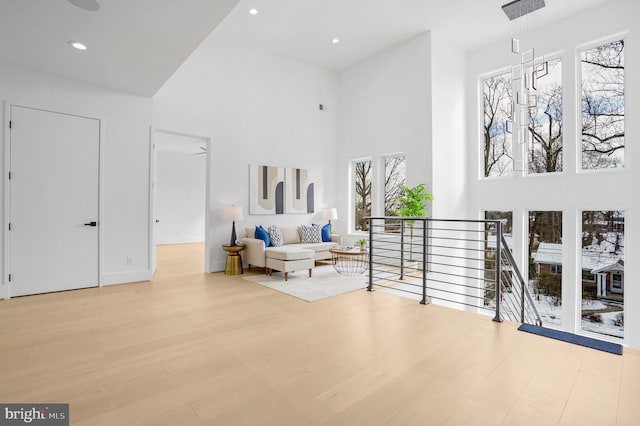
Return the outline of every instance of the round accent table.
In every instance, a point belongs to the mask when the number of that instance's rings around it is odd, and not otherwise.
[[[368,263],[368,252],[366,249],[362,249],[358,247],[354,248],[346,247],[329,250],[332,256],[332,264],[337,272],[342,275],[360,275],[367,269]]]
[[[246,246],[244,245],[235,245],[224,244],[222,247],[224,251],[228,253],[227,257],[226,264],[225,274],[230,275],[236,275],[243,274],[243,269],[242,260],[240,252],[244,250]]]

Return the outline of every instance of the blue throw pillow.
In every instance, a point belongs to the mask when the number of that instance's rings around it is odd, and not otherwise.
[[[329,223],[325,225],[324,225],[321,230],[321,237],[323,242],[330,242],[331,240],[331,224]]]
[[[269,233],[260,225],[256,227],[254,236],[256,239],[260,239],[264,241],[265,245],[265,247],[269,247],[271,243]]]

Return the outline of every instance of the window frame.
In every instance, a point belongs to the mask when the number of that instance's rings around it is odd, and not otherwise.
[[[362,157],[360,158],[349,160],[349,234],[368,234],[368,231],[356,230],[356,212],[355,191],[356,175],[355,168],[358,163],[370,162],[371,166],[371,169],[369,173],[369,178],[371,182],[371,190],[370,194],[371,202],[371,214],[373,214],[373,210],[374,202],[373,198],[375,167],[375,159],[372,157]]]
[[[626,110],[628,96],[626,58],[625,59],[624,88],[623,88],[625,104],[625,115],[624,128],[625,136],[624,161],[622,167],[587,169],[583,169],[582,164],[582,78],[581,53],[587,50],[618,41],[622,40],[625,44],[625,52],[628,49],[629,31],[624,31],[602,38],[590,41],[576,46],[574,51],[575,71],[575,94],[574,105],[576,109],[575,117],[576,121],[575,127],[576,131],[575,174],[608,173],[622,172],[630,169],[628,150],[626,143],[628,131],[628,124]]]
[[[503,75],[511,75],[511,67],[507,66],[479,75],[477,83],[478,99],[478,129],[477,152],[478,156],[477,160],[478,170],[478,180],[499,180],[513,178],[516,173],[515,167],[513,159],[511,161],[511,174],[492,176],[485,176],[484,163],[484,81],[487,79]],[[511,155],[513,156],[514,145],[512,136],[511,145]],[[513,85],[512,80],[510,85]]]

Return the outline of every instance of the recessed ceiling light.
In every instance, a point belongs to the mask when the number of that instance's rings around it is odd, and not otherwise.
[[[333,38],[335,39],[332,39],[332,43],[335,44],[339,43],[341,41],[337,38]]]
[[[68,41],[68,44],[78,50],[83,50],[81,51],[87,50],[87,49],[86,45],[76,41]]]
[[[98,4],[97,0],[68,0],[69,2],[75,6],[84,10],[91,11],[97,11],[100,9],[100,5]]]
[[[254,8],[250,8],[252,9],[249,9],[249,14],[254,15],[258,14],[258,10]]]

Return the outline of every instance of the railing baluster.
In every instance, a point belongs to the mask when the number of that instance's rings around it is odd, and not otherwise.
[[[496,293],[495,291],[496,302],[495,300],[496,305],[495,316],[492,321],[498,322],[502,322],[500,310],[501,304],[501,253],[502,231],[502,224],[500,221],[496,221],[496,260],[495,264],[496,272],[495,285]]]
[[[402,220],[401,223],[400,244],[401,249],[400,256],[400,280],[404,280],[404,242],[405,224],[405,220]]]
[[[423,239],[422,262],[422,297],[421,304],[427,304],[426,286],[427,266],[426,264],[427,260],[426,250],[427,246],[427,224],[426,219],[423,222]]]
[[[374,218],[369,218],[369,255],[368,253],[369,261],[369,280],[367,289],[369,292],[373,291],[373,248],[374,244],[373,231],[375,220]],[[383,220],[383,223],[387,222]]]

